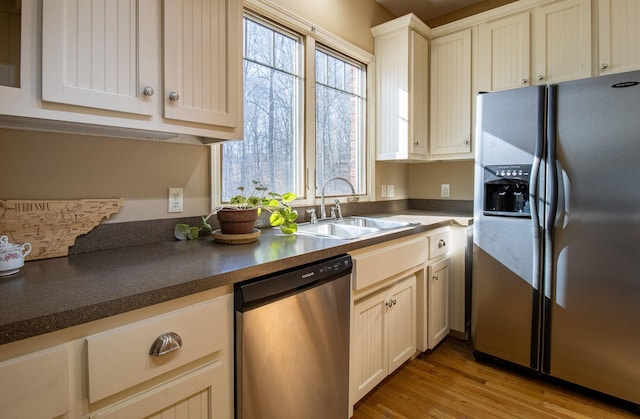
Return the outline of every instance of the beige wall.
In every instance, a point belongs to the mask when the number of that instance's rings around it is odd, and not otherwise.
[[[404,163],[384,162],[375,162],[375,200],[379,201],[388,200],[396,200],[409,198],[409,177],[408,164]],[[381,198],[381,191],[382,185],[394,185],[394,197]]]
[[[120,213],[110,218],[109,222],[119,222],[201,215],[208,212],[210,207],[209,154],[208,147],[203,146],[43,132],[0,129],[0,199],[44,199],[125,198],[125,204]],[[168,187],[182,187],[184,191],[184,213],[172,214],[167,213]]]
[[[373,53],[373,38],[369,28],[395,18],[388,11],[373,0],[270,0],[275,4],[316,25],[369,52]]]
[[[442,162],[432,163],[410,164],[408,170],[408,182],[409,186],[408,191],[409,198],[420,199],[447,199],[440,197],[440,190],[441,184],[450,184],[450,199],[457,200],[473,200],[474,174],[474,161],[462,161],[460,162]]]

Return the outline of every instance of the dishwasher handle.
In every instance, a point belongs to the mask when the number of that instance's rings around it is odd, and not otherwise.
[[[341,277],[350,275],[352,268],[352,260],[348,254],[324,260],[267,275],[240,283],[235,284],[234,289],[236,311],[244,312],[304,291]]]

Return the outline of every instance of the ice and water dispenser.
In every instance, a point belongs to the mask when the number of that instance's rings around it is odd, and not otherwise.
[[[530,217],[529,188],[529,180],[532,165],[513,165],[488,165],[484,167],[484,209],[483,213],[486,215],[520,217]]]

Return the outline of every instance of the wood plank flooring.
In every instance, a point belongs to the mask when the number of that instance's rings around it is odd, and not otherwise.
[[[384,381],[356,405],[353,419],[403,418],[411,419],[428,418],[638,418],[632,412],[603,400],[593,398],[573,390],[561,387],[554,383],[501,367],[475,361],[473,357],[470,343],[449,337],[434,351],[422,354],[402,367]]]

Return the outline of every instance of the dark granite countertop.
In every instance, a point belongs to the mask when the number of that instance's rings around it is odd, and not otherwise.
[[[342,240],[300,235],[288,236],[275,229],[264,229],[258,242],[241,245],[216,244],[212,238],[207,237],[192,241],[172,241],[85,253],[65,257],[27,262],[18,274],[0,278],[0,345],[74,326],[155,304],[338,255],[359,248],[418,233],[449,224],[454,217],[440,216],[427,216],[422,219],[415,213],[409,216],[424,223],[388,234],[355,240]],[[462,224],[471,217],[461,217]]]

